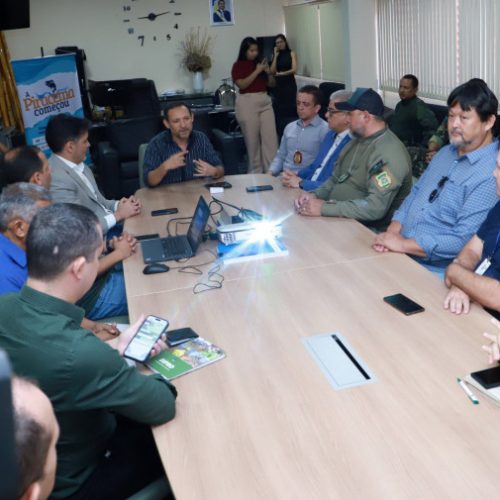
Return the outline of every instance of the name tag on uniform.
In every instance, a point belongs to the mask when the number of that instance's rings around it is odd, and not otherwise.
[[[487,258],[483,260],[480,265],[476,268],[475,273],[482,276],[488,269],[491,265],[491,262],[489,258]]]

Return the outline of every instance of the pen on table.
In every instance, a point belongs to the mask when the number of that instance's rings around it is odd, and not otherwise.
[[[479,404],[479,401],[472,392],[467,386],[463,380],[457,377],[457,381],[458,383],[464,391],[473,404]]]

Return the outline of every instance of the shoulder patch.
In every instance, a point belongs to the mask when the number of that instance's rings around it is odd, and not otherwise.
[[[382,190],[384,190],[388,189],[392,186],[393,182],[393,181],[392,177],[388,171],[385,170],[380,173],[376,175],[375,176],[375,182],[378,188]]]

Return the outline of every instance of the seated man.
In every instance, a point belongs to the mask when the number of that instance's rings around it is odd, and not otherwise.
[[[378,235],[375,239],[373,247],[378,252],[391,251],[409,254],[439,276],[477,230],[497,200],[494,179],[492,175],[499,144],[493,140],[492,131],[498,108],[497,98],[489,88],[472,80],[463,84],[453,90],[448,98],[449,116],[448,126],[450,145],[443,147],[435,156],[429,166],[396,213],[386,232]]]
[[[6,153],[0,165],[0,177],[4,185],[20,182],[26,182],[40,185],[47,189],[50,189],[51,181],[51,170],[47,159],[44,153],[38,148],[34,146],[22,146],[13,149]]]
[[[52,199],[49,191],[38,185],[26,183],[17,183],[6,186],[0,195],[0,270],[0,294],[20,291],[28,278],[26,258],[26,238],[32,219],[40,209],[51,204]],[[122,237],[114,237],[112,241],[114,249],[99,260],[99,277],[91,289],[78,304],[86,310],[89,318],[96,319],[123,314],[127,314],[127,305],[122,271],[113,270],[108,272],[117,263],[129,257],[135,251],[136,243],[135,239],[124,233]],[[119,333],[116,327],[86,320],[84,327],[91,330],[102,338],[109,334],[115,336]]]
[[[143,171],[144,181],[146,185],[151,187],[185,181],[198,177],[210,176],[217,179],[224,175],[224,170],[220,159],[206,135],[199,131],[193,130],[194,115],[186,104],[178,102],[170,105],[165,109],[163,123],[166,129],[154,137],[149,143],[145,153]]]
[[[337,110],[336,104],[347,100],[353,95],[350,91],[340,90],[332,93],[326,115],[328,123],[329,131],[325,136],[320,146],[319,151],[315,159],[311,165],[301,169],[296,173],[289,170],[285,169],[283,173],[283,185],[287,187],[296,188],[300,188],[306,191],[312,191],[320,187],[331,175],[335,164],[344,146],[351,140],[351,136],[349,132],[350,116],[348,112]]]
[[[59,427],[50,401],[44,393],[32,382],[15,376],[12,380],[12,395],[17,463],[19,486],[19,492],[18,499],[23,500],[47,500],[54,486],[57,459],[56,446],[59,435]]]
[[[402,143],[386,126],[382,116],[384,109],[382,98],[372,89],[358,88],[348,101],[336,103],[337,110],[350,112],[350,130],[354,138],[342,151],[332,176],[318,189],[312,194],[303,194],[295,201],[295,208],[300,215],[309,216],[329,216],[353,218],[378,229],[386,226],[395,210],[410,191],[412,182],[410,158]]]
[[[276,177],[283,169],[295,173],[300,169],[312,164],[319,150],[321,144],[329,129],[327,124],[318,114],[321,107],[321,92],[317,86],[305,85],[298,90],[296,102],[299,119],[288,124],[285,128],[278,151],[269,168],[269,172]]]
[[[446,270],[445,283],[450,288],[445,300],[444,307],[454,314],[468,313],[471,299],[484,307],[496,317],[500,319],[500,201],[497,204],[493,207],[475,235],[470,239],[458,255]],[[500,196],[500,152],[498,153],[495,174],[497,195]]]
[[[425,155],[428,141],[438,127],[438,123],[434,114],[424,101],[417,97],[418,87],[419,81],[414,75],[408,74],[401,78],[399,86],[399,95],[401,99],[397,105],[393,114],[388,117],[388,126],[394,132],[407,148],[411,156],[413,167],[413,175],[419,178],[425,169]]]
[[[22,376],[35,379],[51,401],[60,427],[56,479],[52,498],[127,498],[163,474],[163,469],[149,426],[162,424],[174,418],[176,389],[160,375],[143,375],[124,361],[122,355],[143,318],[121,335],[116,348],[112,348],[79,326],[83,317],[83,310],[74,305],[95,280],[102,250],[102,229],[95,214],[85,207],[72,204],[55,204],[41,210],[32,221],[27,240],[28,281],[19,294],[8,294],[0,297],[0,347],[6,351],[15,372]],[[152,356],[165,348],[163,341],[158,341],[152,352]]]
[[[92,172],[84,163],[89,148],[88,135],[88,122],[84,119],[60,113],[49,120],[46,130],[46,140],[53,153],[49,160],[52,171],[51,192],[55,202],[62,202],[75,203],[86,207],[93,211],[98,217],[105,234],[118,223],[139,213],[141,209],[140,202],[132,196],[118,201],[105,199],[98,189]]]

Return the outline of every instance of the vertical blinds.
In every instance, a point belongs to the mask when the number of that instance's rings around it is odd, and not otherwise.
[[[291,48],[296,52],[298,63],[298,74],[315,78],[345,82],[343,24],[341,2],[335,1],[316,4],[309,4],[285,7],[285,25],[287,37]]]
[[[406,73],[414,73],[420,80],[420,95],[430,97],[444,99],[455,86],[473,77],[482,77],[496,93],[500,96],[499,65],[500,50],[495,42],[500,32],[500,3],[496,0],[378,0],[377,11],[379,74],[381,88],[385,90],[397,91],[400,77]]]

